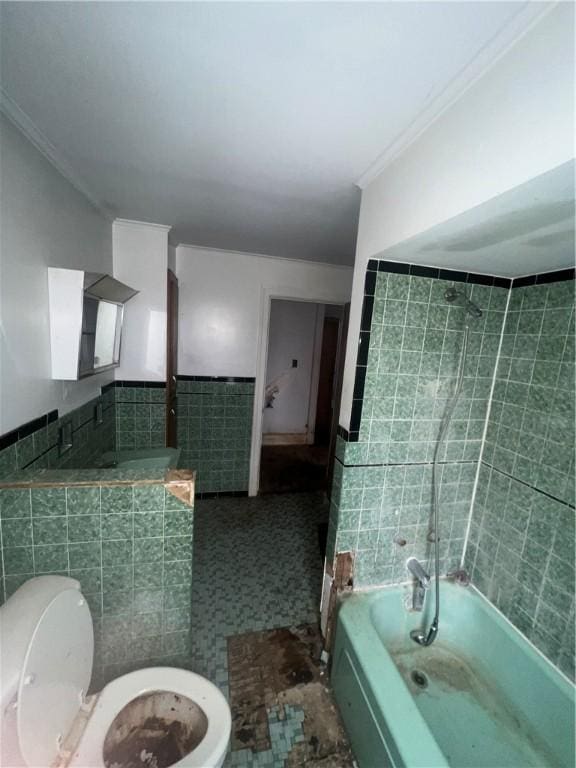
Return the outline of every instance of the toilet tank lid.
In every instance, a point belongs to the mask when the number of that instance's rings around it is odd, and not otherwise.
[[[56,596],[66,590],[81,588],[77,580],[61,576],[40,576],[27,581],[16,590],[0,608],[0,706],[2,711],[16,693],[23,667],[28,646],[43,613]]]

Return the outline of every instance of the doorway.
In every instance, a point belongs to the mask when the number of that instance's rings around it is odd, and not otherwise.
[[[259,490],[261,494],[327,490],[329,471],[330,448],[335,422],[334,414],[337,409],[337,364],[342,343],[343,306],[282,299],[271,299],[263,415]]]

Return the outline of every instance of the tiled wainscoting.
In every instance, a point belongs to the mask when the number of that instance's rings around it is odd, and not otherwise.
[[[43,574],[62,574],[78,579],[88,600],[94,621],[96,644],[94,686],[132,669],[155,664],[185,665],[189,659],[191,595],[193,509],[171,493],[162,483],[153,484],[95,485],[0,489],[1,550],[2,554],[2,600],[32,576]]]
[[[405,561],[411,554],[431,564],[432,548],[427,541],[431,509],[431,463],[441,418],[454,383],[465,318],[463,307],[447,303],[443,293],[452,283],[467,294],[483,311],[482,319],[469,318],[469,343],[463,390],[441,456],[441,556],[443,573],[459,566],[466,548],[465,562],[474,583],[565,673],[574,676],[574,270],[511,280],[371,260],[367,272],[350,430],[339,429],[327,552],[352,551],[355,556],[355,586],[407,581]]]
[[[78,468],[94,466],[101,454],[107,451],[163,447],[165,443],[165,383],[159,382],[114,381],[103,387],[100,395],[74,410],[60,417],[56,410],[23,425],[0,438],[0,478],[9,478],[16,470],[47,468]],[[59,431],[70,422],[72,426],[72,447],[62,454],[59,448]]]
[[[116,443],[118,450],[126,450],[165,447],[166,409],[166,388],[164,382],[117,381],[113,383],[116,408]]]
[[[52,411],[0,437],[0,479],[7,478],[16,471],[23,469],[56,468],[91,466],[99,455],[106,451],[114,450],[116,435],[116,423],[114,389],[109,386],[102,388],[101,395],[59,418],[57,411]],[[59,448],[59,434],[70,423],[72,428],[72,443],[70,448],[62,454]]]
[[[251,436],[254,400],[254,378],[217,378],[198,376],[179,376],[177,387],[178,402],[177,413],[178,446],[182,449],[180,465],[194,468],[197,472],[197,492],[204,493],[246,492],[248,488]]]
[[[57,410],[45,415],[0,438],[0,478],[9,478],[11,474],[20,469],[92,467],[104,451],[155,448],[165,446],[166,389],[164,382],[115,381],[103,387],[101,396],[59,418]],[[195,469],[197,473],[197,489],[199,493],[247,493],[248,487],[254,395],[254,378],[183,376],[178,378],[177,395],[177,415],[178,445],[181,449],[180,466]],[[68,422],[72,423],[73,440],[71,449],[61,455],[58,447],[60,428]]]

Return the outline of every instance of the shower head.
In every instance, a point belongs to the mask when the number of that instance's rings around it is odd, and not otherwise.
[[[468,297],[464,292],[459,290],[452,286],[445,291],[445,300],[450,303],[458,302],[466,311],[466,312],[476,319],[482,317],[482,310],[472,301]]]

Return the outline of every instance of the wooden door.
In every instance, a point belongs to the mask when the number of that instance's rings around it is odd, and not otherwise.
[[[333,405],[333,394],[340,322],[337,318],[325,317],[324,319],[320,362],[315,424],[314,429],[314,445],[329,445],[331,429]]]
[[[178,280],[172,271],[168,269],[167,276],[167,370],[166,393],[166,447],[177,447],[177,400],[176,387],[177,365],[178,335]]]

